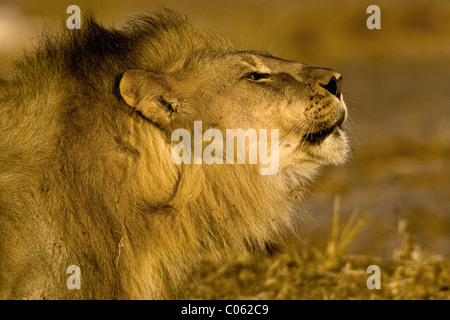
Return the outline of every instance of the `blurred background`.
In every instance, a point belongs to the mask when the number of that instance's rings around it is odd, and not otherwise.
[[[43,29],[57,29],[67,18],[66,8],[75,3],[83,11],[90,6],[105,25],[120,27],[129,15],[155,10],[163,6],[184,12],[196,27],[221,32],[239,48],[264,50],[283,58],[300,61],[310,65],[329,67],[343,74],[344,97],[350,110],[349,132],[353,143],[353,161],[342,167],[329,167],[324,169],[303,209],[305,218],[298,237],[275,249],[271,256],[261,258],[255,262],[233,261],[219,268],[206,264],[196,277],[188,298],[399,298],[449,298],[450,208],[450,2],[426,0],[392,1],[340,1],[236,0],[144,1],[134,0],[120,1],[0,0],[0,78],[12,77],[11,61],[36,42]],[[384,290],[372,292],[365,287],[365,268],[374,262],[385,267],[386,273]],[[381,10],[381,30],[369,30],[366,26],[367,6],[377,4]]]

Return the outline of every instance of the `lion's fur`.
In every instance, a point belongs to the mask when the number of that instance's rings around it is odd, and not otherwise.
[[[276,241],[282,235],[294,230],[298,200],[304,195],[305,185],[314,171],[302,173],[287,170],[283,175],[261,177],[255,167],[226,165],[218,166],[174,165],[171,160],[169,143],[157,126],[153,126],[136,112],[123,103],[117,88],[121,73],[129,69],[145,69],[182,79],[188,70],[195,70],[199,59],[205,56],[235,51],[232,45],[221,36],[197,31],[180,15],[168,11],[158,14],[134,18],[123,31],[105,29],[91,18],[85,19],[81,31],[67,30],[61,35],[46,35],[35,50],[16,63],[16,77],[0,84],[0,298],[27,298],[40,299],[63,298],[107,299],[114,298],[175,298],[187,274],[206,257],[218,260],[232,253],[245,254],[250,250],[263,249],[267,241]],[[70,265],[79,265],[82,273],[82,290],[68,290],[66,269]],[[194,90],[186,86],[185,91]]]

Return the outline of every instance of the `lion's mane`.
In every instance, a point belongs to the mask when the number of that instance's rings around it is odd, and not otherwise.
[[[122,101],[117,88],[120,75],[126,70],[136,68],[167,74],[182,79],[186,70],[195,70],[198,60],[206,55],[221,54],[235,50],[225,38],[213,33],[195,31],[184,17],[170,11],[132,18],[122,30],[106,29],[90,17],[85,17],[81,30],[66,30],[60,34],[46,34],[35,49],[16,62],[15,73],[10,79],[0,81],[0,298],[68,298],[108,299],[115,298],[163,298],[176,297],[187,274],[205,258],[222,259],[230,254],[241,254],[264,249],[267,243],[294,229],[296,204],[302,196],[307,177],[289,171],[275,176],[260,177],[259,171],[248,166],[230,165],[210,166],[190,165],[174,165],[171,160],[169,142],[157,127],[150,124]],[[82,278],[81,290],[69,290],[66,285],[68,265],[80,265]]]

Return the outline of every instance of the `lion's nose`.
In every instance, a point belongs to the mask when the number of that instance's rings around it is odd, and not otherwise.
[[[301,69],[307,74],[303,76],[310,81],[307,81],[311,84],[311,88],[315,91],[322,91],[322,87],[323,88],[333,95],[340,99],[341,95],[342,75],[334,70],[328,68],[314,67],[309,67]]]
[[[332,76],[328,83],[324,85],[325,84],[319,84],[329,92],[334,95],[340,100],[341,92],[342,76],[338,76],[338,78],[337,78],[334,76]]]

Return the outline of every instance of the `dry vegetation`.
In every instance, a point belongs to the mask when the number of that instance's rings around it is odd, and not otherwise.
[[[326,248],[319,248],[306,241],[298,241],[279,251],[275,251],[272,255],[256,258],[252,261],[237,260],[220,267],[207,263],[197,276],[197,280],[191,286],[190,298],[195,299],[450,299],[450,261],[439,255],[425,256],[420,247],[414,244],[412,236],[406,229],[407,221],[400,220],[398,226],[398,235],[401,239],[401,245],[392,254],[392,259],[383,259],[360,255],[347,254],[348,245],[353,241],[357,241],[357,235],[363,225],[367,222],[367,218],[358,216],[358,210],[354,211],[350,218],[341,229],[339,225],[340,199],[336,197],[329,240]],[[366,283],[369,275],[366,271],[369,265],[379,265],[381,272],[381,289],[368,289]]]

